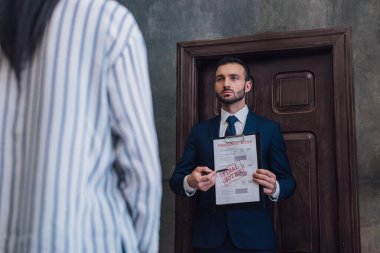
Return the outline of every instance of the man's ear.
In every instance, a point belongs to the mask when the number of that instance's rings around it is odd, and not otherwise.
[[[250,80],[246,81],[245,86],[245,92],[248,93],[252,88],[252,82],[253,81]]]

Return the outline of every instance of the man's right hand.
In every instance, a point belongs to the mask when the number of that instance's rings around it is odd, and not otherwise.
[[[216,176],[216,172],[212,170],[205,166],[200,166],[195,168],[191,174],[187,177],[187,183],[188,183],[190,187],[195,188],[202,191],[206,191],[210,189],[211,187],[215,185]]]

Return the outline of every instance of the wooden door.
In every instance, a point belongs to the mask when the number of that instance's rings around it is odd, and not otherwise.
[[[247,97],[247,105],[258,114],[274,120],[280,123],[286,143],[288,156],[297,182],[297,188],[293,197],[274,206],[274,216],[279,243],[280,252],[360,252],[357,204],[356,164],[353,105],[352,97],[350,35],[349,29],[325,29],[323,30],[261,35],[213,41],[179,43],[177,106],[177,159],[181,156],[188,133],[195,122],[213,117],[219,112],[219,106],[214,94],[214,66],[217,60],[226,55],[238,57],[247,62],[255,79],[253,91]],[[191,252],[190,244],[194,203],[178,196],[176,202],[176,252]]]

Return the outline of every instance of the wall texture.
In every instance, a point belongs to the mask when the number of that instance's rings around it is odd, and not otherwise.
[[[176,93],[176,43],[182,41],[216,39],[234,36],[251,35],[266,32],[273,32],[343,26],[352,27],[356,125],[359,178],[359,193],[361,236],[361,247],[363,253],[379,252],[380,244],[378,237],[380,230],[380,132],[379,126],[380,118],[380,45],[380,0],[255,0],[138,0],[118,0],[131,10],[137,20],[146,40],[148,50],[150,73],[155,110],[155,118],[159,138],[161,162],[163,170],[163,179],[164,193],[162,203],[160,253],[174,253],[174,197],[168,186],[168,180],[175,165],[175,115]]]

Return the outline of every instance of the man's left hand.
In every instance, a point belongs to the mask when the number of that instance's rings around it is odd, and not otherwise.
[[[260,185],[263,186],[263,190],[265,194],[270,195],[272,195],[276,190],[276,175],[270,171],[266,169],[256,169],[258,170],[254,173],[253,174],[253,180]]]

